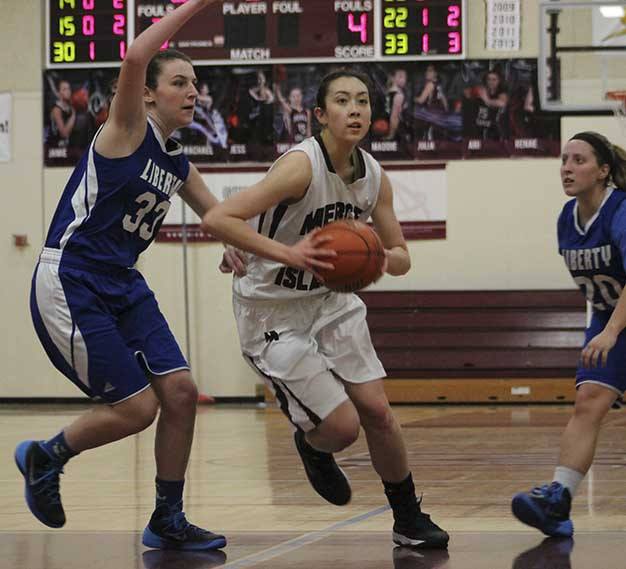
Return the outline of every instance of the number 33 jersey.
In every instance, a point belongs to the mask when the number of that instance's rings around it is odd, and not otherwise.
[[[189,174],[189,163],[182,151],[182,146],[172,139],[164,140],[154,124],[148,119],[147,130],[144,140],[136,151],[127,157],[110,159],[99,155],[94,148],[97,135],[75,169],[64,190],[50,227],[45,246],[106,266],[119,267],[131,267],[156,236],[170,205],[170,198],[181,188]]]
[[[583,228],[579,223],[577,199],[572,199],[565,204],[558,221],[558,235],[559,251],[575,282],[596,311],[612,311],[616,305],[626,281],[626,273],[624,269],[626,262],[626,192],[608,188],[606,197],[598,210]]]

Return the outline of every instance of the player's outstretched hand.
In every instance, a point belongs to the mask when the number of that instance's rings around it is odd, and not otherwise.
[[[234,272],[236,276],[240,277],[246,275],[246,266],[247,260],[244,252],[231,246],[226,246],[219,269],[222,273],[229,273]]]
[[[324,247],[324,244],[332,240],[332,236],[319,236],[320,228],[313,230],[297,243],[290,248],[292,258],[288,265],[298,268],[305,269],[312,272],[317,279],[321,279],[320,275],[316,273],[316,269],[322,269],[333,270],[334,267],[331,260],[337,256],[336,251]]]
[[[582,363],[585,368],[600,367],[606,366],[607,362],[608,354],[615,344],[618,336],[610,330],[606,329],[591,339],[582,351]]]

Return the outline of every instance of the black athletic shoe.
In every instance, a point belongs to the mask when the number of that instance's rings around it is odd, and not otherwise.
[[[170,507],[165,504],[154,511],[148,525],[144,530],[141,542],[148,547],[158,549],[171,549],[192,551],[220,549],[226,545],[226,539],[223,535],[215,534],[192,524],[188,522],[182,509],[182,504],[180,501],[176,506]]]
[[[349,503],[351,496],[351,490],[349,482],[344,472],[336,463],[332,454],[319,451],[307,443],[304,431],[297,430],[294,435],[295,444],[303,463],[307,477],[312,486],[319,495],[332,504],[340,506]]]
[[[20,443],[17,447],[14,455],[16,464],[25,479],[25,496],[28,507],[36,518],[44,524],[53,528],[60,528],[65,524],[66,519],[59,492],[59,476],[63,471],[62,464],[54,460],[42,449],[37,441],[28,440]]]
[[[449,537],[448,533],[438,526],[431,520],[429,515],[421,512],[421,499],[414,498],[407,503],[400,505],[397,504],[393,505],[395,522],[393,528],[393,540],[397,545],[428,549],[443,549],[447,548]]]

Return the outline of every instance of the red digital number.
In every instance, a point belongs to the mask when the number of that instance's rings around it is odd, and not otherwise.
[[[95,31],[95,19],[93,15],[87,15],[82,17],[82,31],[84,36],[90,36],[94,35]]]
[[[113,32],[116,35],[125,35],[126,15],[116,14],[114,15]]]
[[[448,32],[448,53],[461,53],[461,36],[459,32]]]
[[[347,17],[348,25],[348,29],[352,32],[360,32],[360,39],[363,44],[366,44],[368,40],[367,35],[367,13],[361,13],[358,26],[355,21],[355,17],[353,13],[349,13]]]
[[[456,5],[452,5],[448,7],[448,12],[447,23],[448,27],[458,27],[460,22],[459,20],[461,13],[460,6]]]

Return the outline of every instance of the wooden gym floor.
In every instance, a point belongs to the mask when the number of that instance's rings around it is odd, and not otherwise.
[[[626,532],[626,411],[611,411],[603,432],[596,461],[574,502],[573,517],[576,531],[574,540],[544,540],[541,534],[516,522],[510,514],[509,503],[514,493],[550,479],[561,432],[571,412],[572,406],[398,406],[394,409],[403,426],[418,492],[424,492],[424,509],[452,535],[448,552],[422,552],[393,547],[390,536],[392,520],[380,483],[369,463],[364,437],[337,458],[353,482],[353,502],[343,509],[326,504],[309,487],[293,445],[290,429],[278,410],[249,406],[200,407],[185,494],[186,511],[191,521],[227,535],[229,542],[223,553],[183,553],[148,550],[140,544],[140,534],[152,510],[154,467],[152,455],[153,430],[84,454],[70,462],[62,479],[62,494],[69,523],[61,530],[48,530],[33,518],[23,502],[22,479],[13,463],[13,448],[21,439],[48,437],[86,408],[78,405],[60,407],[8,405],[0,408],[0,552],[0,569],[207,569],[220,566],[225,568],[460,569],[623,569]]]

